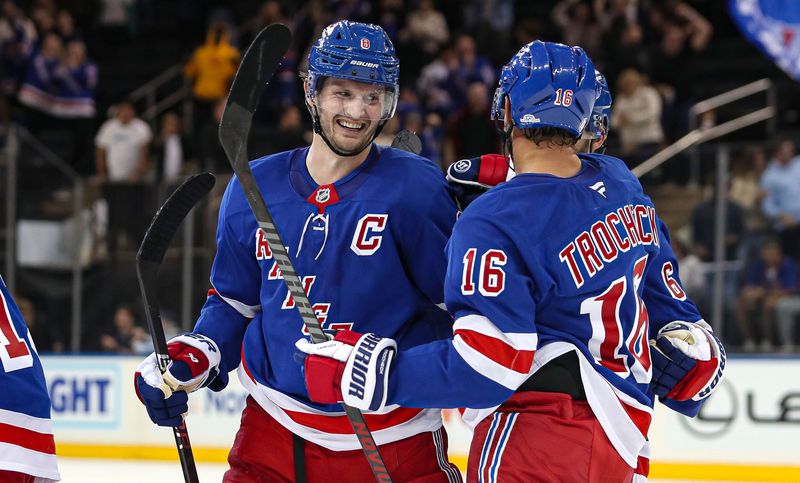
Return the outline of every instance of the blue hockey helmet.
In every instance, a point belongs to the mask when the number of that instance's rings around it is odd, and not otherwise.
[[[505,119],[505,100],[509,99],[511,108],[510,116],[514,126],[521,129],[551,127],[563,129],[578,138],[588,124],[597,95],[597,85],[594,65],[582,48],[549,42],[533,41],[522,48],[502,70],[498,88],[495,93],[492,110],[492,118],[501,121]]]
[[[598,88],[598,95],[593,108],[592,113],[591,120],[587,128],[589,132],[591,139],[598,139],[609,132],[612,100],[611,94],[605,77],[599,71],[595,70],[595,75]]]
[[[387,120],[393,116],[397,105],[399,68],[399,61],[395,54],[394,46],[386,33],[380,26],[344,20],[327,26],[318,40],[311,48],[309,56],[307,97],[314,103],[324,78],[336,78],[370,84],[380,88],[367,100],[380,107],[372,119]],[[325,107],[317,105],[318,109],[335,110],[342,108],[334,105]]]

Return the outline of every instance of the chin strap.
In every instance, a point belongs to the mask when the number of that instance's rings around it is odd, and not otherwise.
[[[501,129],[498,124],[496,128],[501,139],[503,155],[510,171],[515,173],[515,169],[513,161],[513,145],[511,141],[511,134],[513,127],[512,123],[507,129],[504,125]]]
[[[316,106],[311,102],[309,110],[311,111],[313,131],[320,136],[332,152],[339,156],[345,157],[354,156],[359,154],[369,147],[381,132],[387,121],[381,121],[378,126],[375,132],[372,136],[363,146],[356,150],[350,151],[343,151],[334,146],[322,129],[319,115]]]

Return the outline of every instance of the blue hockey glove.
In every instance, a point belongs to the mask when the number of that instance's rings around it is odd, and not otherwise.
[[[692,323],[677,321],[666,324],[660,331],[656,339],[650,341],[653,373],[651,387],[658,396],[677,401],[700,401],[711,395],[722,380],[726,362],[725,350],[721,343],[713,334],[710,326],[703,321]]]
[[[328,404],[343,402],[348,405],[362,410],[377,411],[386,406],[389,372],[398,346],[393,339],[381,338],[372,333],[362,334],[348,330],[337,331],[334,338],[326,342],[315,344],[304,338],[297,341],[298,361],[302,364],[309,396],[312,401]]]
[[[188,393],[203,387],[208,387],[216,392],[227,386],[228,378],[227,372],[220,370],[221,356],[216,343],[211,339],[200,334],[191,333],[178,336],[168,342],[167,347],[171,360],[166,372],[162,374],[159,370],[155,353],[151,354],[140,363],[135,374],[135,387],[137,395],[145,406],[151,420],[157,425],[172,427],[178,426],[188,411]]]
[[[509,165],[504,156],[497,154],[488,154],[478,157],[460,160],[448,166],[446,177],[456,195],[457,199],[462,210],[483,193],[487,190],[505,181],[508,173]]]

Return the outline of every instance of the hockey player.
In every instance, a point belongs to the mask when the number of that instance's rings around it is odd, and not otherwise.
[[[1,276],[0,278],[0,388],[0,481],[7,483],[43,483],[59,481],[60,477],[56,461],[55,446],[50,418],[51,404],[41,363],[27,327],[19,309],[13,300]]]
[[[693,416],[719,383],[725,364],[725,351],[681,287],[667,231],[638,181],[620,160],[602,154],[576,154],[575,144],[588,123],[597,95],[593,64],[580,48],[536,41],[522,48],[503,70],[493,106],[493,117],[502,122],[517,176],[480,196],[460,217],[447,248],[446,305],[455,318],[453,338],[402,350],[389,338],[344,332],[322,345],[299,339],[310,396],[317,401],[342,400],[356,407],[379,410],[386,405],[486,408],[466,411],[465,417],[476,423],[468,467],[468,481],[630,482],[645,445],[656,394],[669,407]],[[377,368],[363,362],[375,358],[384,362]],[[341,365],[337,371],[329,370],[332,360]]]
[[[487,190],[514,176],[513,170],[509,170],[509,160],[502,154],[486,154],[479,157],[460,160],[450,165],[447,170],[447,179],[457,197],[460,206],[463,210],[476,198]],[[612,99],[606,79],[599,71],[595,71],[596,80],[598,85],[598,93],[592,112],[590,121],[575,146],[576,153],[604,153],[609,130]]]
[[[389,334],[402,349],[451,336],[453,320],[444,309],[443,283],[446,267],[444,249],[458,212],[442,173],[432,161],[372,142],[395,110],[397,101],[399,64],[390,40],[379,26],[343,21],[328,26],[311,50],[305,88],[307,106],[313,119],[314,135],[311,146],[254,160],[250,165],[316,312],[325,329],[351,329]],[[295,341],[304,334],[302,321],[236,178],[226,189],[219,215],[218,248],[211,275],[212,288],[193,333],[173,339],[168,346],[174,362],[162,379],[152,355],[140,365],[136,384],[153,422],[167,426],[178,425],[187,409],[187,393],[204,386],[217,391],[225,386],[228,372],[239,367],[239,379],[250,393],[229,461],[231,467],[224,478],[228,483],[257,481],[364,482],[374,477],[340,403],[313,403],[307,392],[301,369],[293,360]],[[427,482],[461,481],[459,471],[446,460],[447,443],[440,410],[383,405],[380,411],[364,414],[394,481]]]

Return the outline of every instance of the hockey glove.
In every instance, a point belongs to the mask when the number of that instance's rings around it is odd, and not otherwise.
[[[509,166],[504,156],[497,154],[486,154],[479,157],[459,160],[448,167],[446,176],[462,210],[466,208],[472,201],[487,190],[505,181],[508,173]]]
[[[188,393],[203,387],[208,387],[217,392],[227,385],[228,373],[220,370],[221,355],[216,343],[211,339],[200,334],[190,333],[176,337],[169,341],[167,348],[171,361],[165,373],[160,372],[155,353],[151,354],[140,363],[135,374],[135,389],[138,397],[146,407],[150,419],[156,424],[162,426],[175,427],[180,425],[182,418],[188,411]]]
[[[703,321],[692,323],[676,321],[667,324],[660,330],[656,339],[650,341],[653,373],[651,387],[658,396],[677,401],[700,401],[710,396],[720,383],[725,369],[726,357],[724,348],[719,340],[713,334],[710,326]]]
[[[396,343],[393,339],[381,338],[372,333],[362,334],[348,330],[337,331],[334,338],[326,342],[315,344],[306,339],[301,339],[296,342],[296,347],[300,351],[298,359],[302,364],[309,396],[312,401],[329,404],[340,402],[362,410],[377,411],[386,406],[389,370],[396,352]]]

